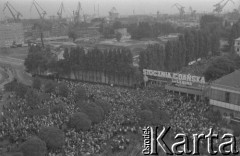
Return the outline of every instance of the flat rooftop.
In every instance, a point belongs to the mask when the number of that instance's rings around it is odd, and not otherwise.
[[[234,71],[234,72],[220,78],[216,80],[212,83],[212,86],[228,89],[238,91],[240,91],[240,70],[238,70]]]

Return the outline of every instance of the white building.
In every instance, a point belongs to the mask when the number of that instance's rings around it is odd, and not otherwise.
[[[236,39],[235,40],[234,47],[235,51],[239,56],[240,54],[240,37]]]
[[[236,71],[221,78],[213,82],[211,85],[209,94],[210,104],[211,105],[217,110],[219,110],[223,114],[234,117],[235,118],[239,118],[240,120],[240,70],[236,70]]]

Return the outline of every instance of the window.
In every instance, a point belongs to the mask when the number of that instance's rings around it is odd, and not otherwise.
[[[230,94],[231,93],[227,92],[225,94],[225,102],[229,103],[230,99]]]
[[[237,48],[237,52],[239,52],[239,48]]]

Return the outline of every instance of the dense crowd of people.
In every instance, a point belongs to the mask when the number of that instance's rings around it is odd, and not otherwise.
[[[89,155],[93,154],[95,155],[103,153],[110,149],[112,152],[119,151],[126,149],[133,140],[127,134],[129,133],[138,135],[141,140],[142,129],[138,115],[138,111],[141,109],[141,105],[146,104],[146,101],[153,100],[157,101],[159,109],[163,110],[168,113],[170,119],[166,126],[171,126],[174,134],[181,132],[191,135],[194,133],[206,133],[212,126],[217,132],[221,131],[220,127],[216,124],[212,122],[206,117],[206,113],[209,109],[209,105],[202,101],[200,102],[195,101],[174,95],[162,89],[154,89],[150,88],[140,89],[134,89],[115,87],[104,85],[81,83],[65,81],[67,83],[70,93],[67,98],[59,96],[54,93],[45,94],[50,98],[45,98],[38,107],[38,110],[50,109],[60,101],[65,104],[66,108],[65,112],[56,112],[52,113],[49,111],[46,115],[38,116],[26,116],[25,114],[29,111],[29,107],[26,103],[26,99],[18,99],[12,92],[9,98],[9,102],[3,108],[3,112],[4,116],[3,120],[0,124],[0,138],[7,137],[11,140],[12,143],[19,144],[25,141],[28,137],[36,135],[42,127],[48,127],[53,126],[63,130],[65,134],[65,144],[62,150],[49,151],[49,156],[61,153],[61,155],[72,156],[83,154]],[[73,91],[78,86],[82,86],[86,91],[88,95],[94,95],[94,100],[103,100],[109,103],[111,107],[110,113],[106,116],[102,122],[92,125],[91,129],[87,131],[81,131],[79,132],[71,128],[67,128],[66,124],[69,120],[69,117],[77,111],[75,108],[75,102],[73,96]]]

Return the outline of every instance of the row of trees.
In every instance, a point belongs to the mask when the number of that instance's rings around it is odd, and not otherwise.
[[[179,40],[172,41],[168,41],[165,46],[165,47],[161,45],[158,44],[154,45],[149,45],[146,50],[142,51],[140,54],[140,63],[139,61],[140,70],[146,68],[158,70],[172,71],[176,71],[180,70],[183,66],[186,66],[189,62],[197,60],[198,58],[202,58],[206,57],[210,54],[214,55],[218,55],[219,53],[219,38],[213,34],[214,35],[210,35],[205,32],[201,30],[189,30],[191,31],[186,31],[184,34],[179,36]]]
[[[50,66],[51,68],[52,63],[54,62],[54,58],[52,52],[51,54],[50,48],[44,48],[44,50],[41,46],[37,45],[35,46],[33,45],[29,47],[29,52],[27,58],[25,60],[24,64],[26,68],[27,71],[31,73],[42,73],[46,71]]]
[[[65,67],[65,71],[63,72],[72,71],[94,71],[105,72],[114,74],[116,73],[125,75],[130,73],[128,72],[132,72],[133,67],[132,66],[133,63],[132,59],[132,55],[130,50],[125,48],[120,49],[115,49],[105,50],[103,53],[100,49],[96,48],[87,52],[82,48],[77,47],[70,50],[66,49],[64,53],[64,59],[59,61],[58,64],[60,68],[61,69]]]
[[[72,73],[76,73],[80,71],[85,71],[100,72],[112,75],[128,76],[136,70],[133,66],[133,61],[131,52],[128,48],[123,48],[111,49],[103,51],[97,48],[92,49],[87,51],[84,49],[79,47],[70,49],[65,49],[64,53],[63,55],[64,59],[58,61],[54,58],[49,50],[43,50],[38,46],[31,46],[29,50],[29,54],[25,61],[25,65],[28,72],[37,74],[41,74],[47,71],[51,71],[56,72],[60,74],[66,75],[70,75]]]
[[[229,45],[232,52],[234,51],[234,43],[235,39],[239,38],[240,36],[240,19],[238,22],[233,25],[230,31],[229,38],[228,37],[229,43]]]
[[[209,81],[213,81],[223,76],[231,73],[238,69],[240,69],[240,56],[236,54],[228,54],[230,55],[220,56],[214,59],[203,74],[204,74],[206,80]]]
[[[112,38],[116,37],[114,30],[126,27],[119,21],[115,21],[114,23],[110,24],[107,23],[103,20],[100,25],[99,31],[104,37],[105,38]]]
[[[159,36],[160,35],[166,35],[170,33],[174,33],[178,30],[175,29],[177,28],[172,25],[173,24],[167,23],[157,23],[151,24],[147,22],[141,22],[138,24],[132,24],[127,27],[128,31],[133,39],[150,38],[154,38]]]

